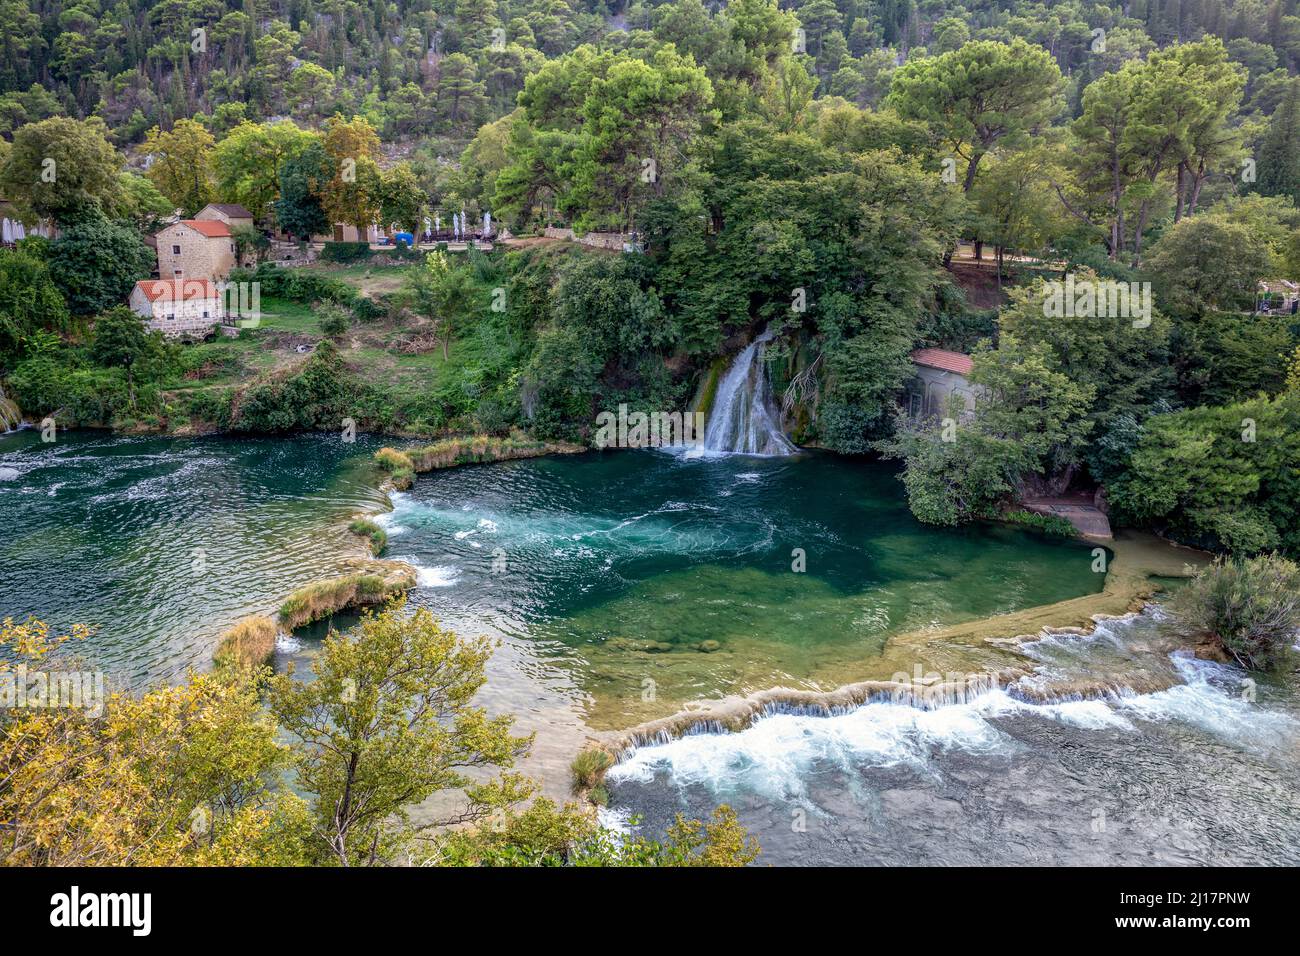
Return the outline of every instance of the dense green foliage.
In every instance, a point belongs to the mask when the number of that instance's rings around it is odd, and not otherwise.
[[[1296,636],[1300,629],[1300,568],[1293,562],[1272,553],[1249,559],[1221,559],[1206,569],[1176,594],[1172,606],[1175,615],[1186,628],[1213,638],[1242,667],[1257,670],[1274,670],[1293,660]]]
[[[1220,407],[1202,407],[1152,417],[1141,427],[1121,472],[1107,487],[1115,512],[1125,521],[1153,524],[1183,539],[1248,553],[1276,549],[1300,551],[1300,394],[1292,391],[1275,399],[1264,397]]]
[[[709,389],[730,355],[766,328],[774,334],[767,368],[793,438],[846,452],[898,457],[915,514],[945,524],[998,513],[1019,496],[1104,487],[1120,519],[1235,551],[1295,547],[1292,508],[1278,501],[1277,443],[1244,454],[1254,486],[1198,504],[1149,487],[1187,423],[1278,408],[1300,337],[1295,316],[1257,303],[1280,300],[1278,280],[1300,278],[1299,19],[1294,0],[1062,5],[846,0],[589,4],[533,0],[326,8],[276,0],[225,10],[147,3],[114,8],[113,29],[88,26],[102,7],[30,8],[18,0],[3,9],[13,32],[0,89],[0,184],[22,217],[55,219],[60,238],[0,260],[0,361],[20,405],[73,422],[141,421],[261,431],[357,426],[587,441],[600,411],[682,409]],[[231,277],[258,284],[267,301],[291,303],[275,328],[331,339],[310,357],[253,364],[234,346],[205,346],[201,360],[167,349],[130,364],[95,354],[88,319],[118,305],[149,263],[135,237],[169,205],[188,213],[210,200],[244,203],[260,222],[301,238],[377,221],[412,231],[455,214],[528,232],[549,224],[622,233],[630,254],[552,246],[488,253],[373,252],[365,243],[328,243],[321,257],[341,271],[267,265]],[[980,396],[974,418],[920,421],[896,415],[918,345],[973,352]],[[1063,315],[1046,308],[1050,280],[1135,283],[1141,314]],[[380,292],[358,290],[371,269],[410,260]],[[957,264],[958,239],[994,249],[993,263]],[[240,248],[263,258],[268,246],[248,235]]]

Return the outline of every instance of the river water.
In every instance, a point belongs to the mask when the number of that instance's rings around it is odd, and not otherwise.
[[[1126,665],[1168,671],[1178,684],[1147,695],[1120,691],[1093,699],[1030,704],[1016,685],[928,709],[883,700],[832,717],[773,712],[736,734],[696,734],[634,751],[608,774],[610,824],[652,835],[661,834],[678,813],[701,818],[722,802],[732,806],[763,848],[761,860],[773,864],[822,865],[1295,865],[1300,862],[1300,704],[1293,686],[1281,681],[1251,681],[1239,669],[1196,659],[1160,638],[1171,625],[1156,609],[1130,620],[1109,621],[1088,637],[1066,635],[1024,647],[1024,656],[1041,670],[1027,681],[1038,690],[1055,680],[1085,673],[1122,683]]]
[[[386,557],[410,561],[420,574],[412,599],[461,632],[500,637],[482,702],[539,734],[533,758],[523,766],[557,796],[567,791],[567,763],[589,735],[672,713],[686,703],[785,685],[825,690],[887,652],[889,637],[1089,594],[1101,588],[1090,548],[1003,527],[928,530],[909,517],[892,468],[827,456],[687,458],[647,451],[536,459],[434,472],[391,500],[377,490],[370,457],[378,441],[332,437],[170,439],[66,432],[49,444],[30,430],[0,437],[0,616],[36,614],[59,626],[90,623],[97,631],[77,653],[137,687],[207,666],[220,632],[244,614],[273,612],[285,594],[309,580],[348,569],[366,554],[345,526],[356,513],[376,514],[391,534]],[[1164,673],[1174,687],[1152,694],[1034,706],[1011,688],[931,711],[882,701],[833,717],[774,713],[740,734],[695,736],[639,749],[611,774],[611,820],[638,813],[646,830],[662,829],[679,810],[701,815],[720,802],[731,802],[763,844],[765,862],[1295,862],[1297,850],[1296,703],[1284,688],[1261,683],[1254,701],[1243,700],[1236,671],[1171,655],[1139,625],[1122,634],[1047,642],[1019,655],[1041,683],[1084,674]],[[309,665],[322,628],[281,642],[276,665]]]

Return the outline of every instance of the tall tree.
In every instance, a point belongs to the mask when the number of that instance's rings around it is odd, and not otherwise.
[[[313,140],[298,154],[283,161],[279,167],[278,198],[273,205],[277,222],[285,232],[304,239],[325,233],[330,229],[331,221],[325,211],[321,197],[327,188],[332,176],[331,160],[320,140]]]
[[[363,233],[373,222],[379,211],[380,173],[375,158],[379,151],[379,139],[374,129],[364,117],[358,116],[347,122],[336,114],[326,124],[322,143],[332,163],[332,178],[320,194],[321,205],[331,221],[355,225]]]
[[[396,225],[408,231],[419,232],[427,205],[428,198],[415,173],[409,163],[399,163],[382,174],[380,189],[380,220],[386,225]]]
[[[108,219],[101,215],[85,216],[66,227],[50,245],[49,260],[52,274],[74,315],[92,315],[124,302],[137,281],[149,277],[156,258],[134,227]]]
[[[100,119],[76,120],[60,116],[24,126],[15,133],[12,145],[0,171],[0,192],[25,216],[32,220],[46,218],[60,222],[69,221],[96,209],[112,208],[121,201],[120,157],[106,138],[107,129]]]
[[[216,195],[221,201],[240,203],[259,219],[267,215],[280,192],[279,177],[285,163],[297,157],[317,138],[314,133],[301,129],[291,121],[265,124],[246,122],[239,124],[216,145],[213,156]]]
[[[163,194],[188,216],[194,215],[213,199],[212,153],[215,141],[211,133],[195,120],[184,119],[177,121],[170,131],[165,132],[156,127],[149,131],[143,146],[152,159],[146,174]]]
[[[1257,164],[1257,190],[1264,195],[1287,196],[1300,206],[1300,79],[1293,79],[1288,83],[1285,96],[1274,112],[1260,148]]]
[[[1061,71],[1047,51],[1018,38],[1009,43],[976,41],[936,57],[911,60],[896,72],[888,101],[903,117],[926,120],[956,157],[966,160],[962,189],[968,193],[974,183],[980,161],[995,145],[1050,121],[1063,107]]]
[[[299,782],[315,799],[314,836],[320,856],[345,866],[391,863],[421,835],[439,826],[476,822],[528,795],[528,785],[512,773],[487,782],[470,777],[478,770],[507,769],[527,750],[531,739],[511,735],[511,717],[490,718],[471,702],[485,680],[484,669],[492,649],[487,639],[464,641],[438,626],[427,609],[419,609],[406,618],[397,610],[363,618],[357,640],[332,632],[312,666],[314,679],[309,682],[277,677],[272,687],[271,710],[290,736],[302,742],[295,755]],[[419,824],[411,820],[408,808],[436,793],[461,789],[466,793],[461,809]]]

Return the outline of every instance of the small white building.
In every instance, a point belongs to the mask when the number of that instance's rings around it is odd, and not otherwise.
[[[927,348],[912,352],[911,357],[915,367],[914,377],[906,384],[908,416],[916,420],[944,416],[948,412],[950,396],[956,395],[960,398],[964,409],[963,418],[974,414],[978,387],[970,383],[969,376],[974,367],[971,355],[943,349]]]
[[[130,307],[144,319],[150,329],[159,331],[169,338],[204,338],[223,323],[225,315],[224,301],[221,290],[215,282],[207,279],[164,279],[137,281],[130,297]]]

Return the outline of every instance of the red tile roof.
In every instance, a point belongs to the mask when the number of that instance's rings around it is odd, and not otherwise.
[[[910,356],[915,364],[960,374],[964,376],[970,374],[973,368],[973,358],[967,354],[943,349],[927,348],[913,351]]]
[[[208,237],[230,237],[231,233],[228,225],[224,222],[217,220],[194,220],[180,220],[180,224],[190,227]]]
[[[168,296],[172,301],[187,301],[198,299],[218,298],[220,294],[216,283],[205,279],[176,279],[172,280],[144,280],[136,282],[136,288],[140,290],[151,303]]]

